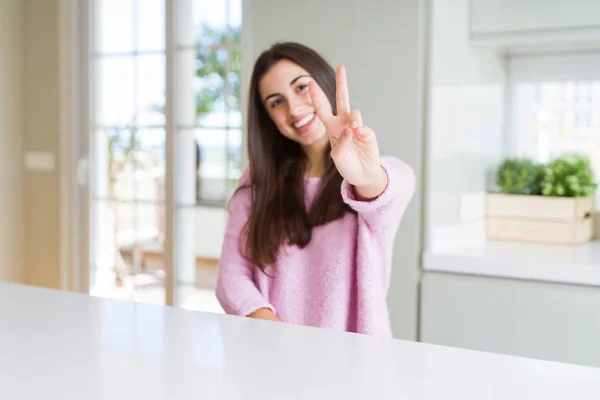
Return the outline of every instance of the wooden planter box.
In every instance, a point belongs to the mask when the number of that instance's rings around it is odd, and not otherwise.
[[[576,198],[568,198],[522,195],[512,195],[489,193],[487,197],[487,237],[492,240],[571,245],[582,243],[591,240],[594,235],[594,197]]]

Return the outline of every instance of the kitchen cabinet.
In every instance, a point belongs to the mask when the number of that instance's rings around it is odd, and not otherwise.
[[[573,285],[434,272],[425,272],[422,284],[421,315],[421,342],[430,343],[540,359],[600,367],[600,287]]]
[[[511,48],[530,45],[541,45],[549,49],[566,45],[588,47],[596,45],[600,42],[600,1],[580,0],[471,0],[469,12],[469,27],[471,42],[475,45],[491,45],[503,48]]]

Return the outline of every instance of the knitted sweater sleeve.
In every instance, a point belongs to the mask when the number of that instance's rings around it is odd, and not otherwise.
[[[354,187],[344,180],[342,184],[342,196],[345,202],[358,213],[372,231],[395,233],[401,221],[403,215],[413,196],[415,189],[415,178],[413,170],[409,165],[397,158],[391,157],[381,157],[381,164],[388,176],[388,183],[386,188],[381,195],[372,201],[358,201],[355,194]]]
[[[255,266],[248,261],[240,252],[240,244],[239,240],[250,214],[251,206],[251,189],[243,188],[236,193],[231,200],[219,267],[216,292],[217,299],[226,313],[235,315],[246,316],[259,309],[264,308],[269,309],[275,313],[275,309],[264,297],[259,291],[255,284],[254,277]],[[249,183],[249,173],[246,168],[240,180],[240,186]]]

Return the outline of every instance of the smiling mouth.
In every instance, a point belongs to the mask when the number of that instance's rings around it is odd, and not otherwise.
[[[293,124],[296,129],[299,129],[305,126],[309,123],[314,119],[315,115],[316,114],[312,113],[306,116],[299,121]]]

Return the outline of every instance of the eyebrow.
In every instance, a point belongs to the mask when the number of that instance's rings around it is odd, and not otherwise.
[[[305,77],[309,77],[310,79],[310,75],[302,74],[304,75],[300,75],[295,78],[290,82],[290,86],[294,85],[299,79]],[[280,94],[278,93],[273,93],[271,94],[270,94],[265,98],[263,102],[266,103],[269,98],[277,96]]]

